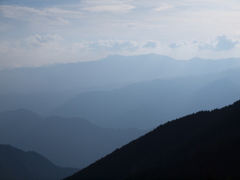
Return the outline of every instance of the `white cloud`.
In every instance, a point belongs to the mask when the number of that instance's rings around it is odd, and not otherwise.
[[[120,13],[127,12],[135,8],[135,6],[131,5],[128,1],[124,0],[104,0],[100,1],[94,0],[86,0],[88,1],[84,1],[83,5],[82,3],[83,8],[82,9],[86,11],[99,13],[102,12]]]
[[[156,8],[153,8],[155,9],[153,10],[158,12],[159,11],[163,11],[175,8],[173,6],[166,4],[164,4]]]
[[[28,20],[34,16],[43,16],[47,15],[43,12],[39,10],[33,8],[21,6],[13,5],[0,5],[1,13],[4,17],[9,18],[17,19],[22,20]]]
[[[141,47],[146,48],[156,48],[158,46],[158,42],[150,41],[148,41]]]
[[[160,42],[154,41],[138,41],[124,40],[112,39],[92,41],[82,41],[77,43],[67,44],[64,43],[64,39],[59,35],[55,34],[49,34],[45,35],[36,35],[28,37],[23,40],[11,43],[0,43],[0,64],[2,64],[1,69],[3,68],[29,66],[39,66],[52,63],[59,62],[63,63],[72,62],[93,60],[113,54],[131,55],[151,53],[152,52],[157,52],[160,44]]]
[[[9,53],[11,53],[11,44],[7,42],[2,42],[0,45],[0,53],[1,55]]]
[[[75,47],[77,47],[82,51],[101,52],[117,53],[126,52],[131,52],[135,51],[140,48],[140,44],[138,42],[127,40],[110,39],[108,40],[89,41],[86,41],[78,43],[75,44]]]
[[[0,5],[0,33],[5,35],[0,37],[0,57],[1,61],[0,65],[14,63],[18,59],[18,65],[30,64],[37,65],[58,62],[66,62],[97,59],[110,54],[121,54],[128,55],[152,53],[163,54],[182,59],[188,59],[195,56],[206,57],[215,57],[240,56],[239,46],[240,32],[239,34],[240,24],[240,2],[233,0],[226,1],[224,0],[154,0],[149,1],[143,0],[95,0],[67,1],[61,0],[62,3],[51,1],[50,5],[41,1],[41,7],[36,1],[32,1],[23,5],[15,5],[11,4]],[[193,43],[194,38],[198,40]],[[17,0],[15,4],[20,4]],[[223,34],[227,36],[218,36]]]
[[[190,59],[194,57],[211,58],[216,58],[239,57],[240,55],[239,47],[237,45],[238,39],[234,40],[226,36],[217,36],[214,40],[210,41],[190,40],[174,41],[167,44],[155,40],[139,41],[129,40],[111,39],[107,39],[87,41],[81,41],[73,43],[66,43],[65,39],[61,35],[55,34],[46,34],[44,35],[38,35],[30,36],[20,41],[12,43],[4,42],[0,43],[0,59],[1,68],[8,67],[37,66],[59,62],[64,63],[71,62],[95,60],[112,54],[135,55],[153,53],[165,55],[178,59]],[[211,48],[200,49],[198,48],[204,44],[211,45]]]
[[[173,42],[174,43],[170,43],[168,46],[173,49],[179,48],[181,45],[177,43]]]
[[[204,58],[217,59],[233,57],[240,57],[240,51],[239,41],[240,39],[233,39],[225,35],[221,35],[223,36],[218,36],[216,37],[212,40],[198,40],[180,41],[172,42],[168,44],[168,48],[165,47],[164,54],[179,59],[190,59],[194,57],[200,57]]]
[[[98,6],[88,7],[84,8],[84,10],[94,12],[114,12],[112,13],[124,12],[128,11],[134,8],[134,6],[128,5],[100,5],[102,6]]]
[[[234,48],[239,42],[240,41],[234,40],[233,40],[224,35],[220,36],[217,36],[213,41],[207,42],[203,42],[199,45],[199,49],[201,50],[205,50],[220,51],[228,51]]]
[[[47,47],[49,48],[50,46],[53,50],[56,46],[60,46],[57,44],[62,43],[60,42],[64,40],[63,39],[60,35],[56,34],[48,34],[46,35],[37,35],[31,36],[26,38],[22,43],[23,44],[27,45],[27,47],[33,48],[46,46]]]
[[[82,17],[82,13],[81,12],[63,9],[57,8],[48,8],[38,9],[30,7],[13,5],[0,5],[1,15],[2,13],[3,17],[8,18],[29,22],[33,24],[43,25],[50,25],[48,26],[55,25],[65,25],[69,24],[69,20],[72,19],[78,19]]]
[[[87,41],[76,43],[72,46],[75,51],[86,51],[94,53],[104,52],[106,54],[126,54],[124,55],[131,54],[151,53],[155,52],[156,53],[160,48],[162,46],[160,42],[156,41],[150,41],[152,40],[146,41],[139,41],[127,40],[111,39],[107,39],[107,40]]]

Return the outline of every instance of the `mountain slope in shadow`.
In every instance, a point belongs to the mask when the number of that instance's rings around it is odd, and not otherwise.
[[[210,110],[226,106],[240,98],[240,79],[235,77],[240,77],[240,68],[234,70],[220,73],[196,77],[184,77],[165,79],[159,79],[152,81],[132,84],[120,89],[104,92],[99,91],[82,93],[79,94],[65,102],[63,104],[52,109],[46,114],[51,115],[55,115],[67,117],[82,117],[90,120],[95,124],[105,127],[118,127],[125,128],[134,127],[140,129],[149,129],[176,118],[195,112],[202,110]],[[224,95],[228,93],[228,97]]]
[[[77,171],[77,169],[69,168],[65,168],[59,167],[55,165],[45,158],[37,153],[32,151],[30,152],[25,152],[19,149],[13,147],[9,145],[0,145],[0,179],[5,180],[58,180],[73,173]]]
[[[225,179],[229,178],[236,179],[240,178],[239,164],[240,160],[240,100],[232,105],[211,111],[203,111],[172,121],[160,126],[151,132],[115,151],[104,158],[98,161],[68,178],[65,180],[75,180],[79,179],[84,180],[101,180],[105,179],[118,180],[124,179],[128,180],[175,179]]]
[[[126,129],[124,130],[120,129],[102,128],[93,124],[87,120],[79,118],[63,118],[55,116],[45,118],[31,111],[24,109],[20,109],[15,111],[7,111],[0,114],[0,144],[9,144],[15,147],[28,151],[35,151],[43,155],[55,164],[65,167],[71,167],[82,168],[86,166],[116,149],[146,133],[146,131],[142,131],[135,129]]]

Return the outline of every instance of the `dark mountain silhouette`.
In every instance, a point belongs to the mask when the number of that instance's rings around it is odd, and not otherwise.
[[[203,111],[180,118],[160,126],[151,132],[128,144],[99,160],[88,167],[69,177],[65,180],[104,180],[110,179],[113,180],[135,180],[171,179],[240,179],[239,165],[240,159],[240,100],[232,105],[211,111]]]
[[[21,149],[35,151],[43,155],[55,164],[65,167],[71,167],[82,168],[102,157],[119,147],[144,134],[147,131],[142,131],[135,129],[118,129],[102,128],[91,123],[85,119],[77,118],[63,118],[55,116],[44,118],[31,111],[23,109],[19,109],[19,110],[0,113],[0,144],[8,144]]]
[[[0,71],[0,93],[9,93],[16,92],[14,93],[48,92],[55,92],[64,91],[79,87],[82,88],[90,88],[95,89],[96,87],[108,85],[114,83],[118,84],[130,82],[128,83],[147,81],[161,78],[197,75],[202,75],[210,73],[215,73],[234,68],[240,67],[240,63],[239,59],[226,59],[218,60],[194,59],[187,61],[171,59],[170,57],[153,54],[147,54],[149,55],[125,56],[115,55],[96,61],[76,63],[55,65],[47,67],[31,68],[19,68],[17,69]]]
[[[77,171],[77,169],[69,168],[65,168],[59,167],[55,165],[45,158],[37,153],[32,151],[30,152],[25,152],[19,149],[13,147],[9,145],[0,145],[0,179],[5,180],[58,180],[63,178]]]
[[[235,77],[240,77],[240,69],[235,69],[224,72],[195,77],[169,78],[139,83],[132,84],[120,89],[109,91],[100,91],[81,93],[70,99],[61,105],[49,111],[47,115],[57,115],[67,117],[82,117],[90,120],[94,123],[106,127],[117,127],[126,128],[133,127],[141,129],[147,129],[155,127],[160,124],[179,117],[201,110],[205,110],[223,107],[240,98],[240,78],[236,79]]]

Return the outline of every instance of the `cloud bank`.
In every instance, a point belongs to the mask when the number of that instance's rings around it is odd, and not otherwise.
[[[5,35],[0,37],[0,66],[3,70],[6,67],[27,66],[35,66],[53,63],[62,63],[93,60],[98,59],[113,54],[131,55],[151,53],[161,54],[173,57],[179,59],[189,59],[197,56],[205,58],[215,58],[240,57],[239,45],[240,33],[239,10],[240,6],[240,2],[233,0],[226,1],[222,0],[194,0],[196,1],[186,0],[181,1],[173,0],[165,0],[161,1],[153,0],[149,1],[141,0],[80,0],[65,1],[63,0],[56,1],[50,0],[20,2],[16,0],[3,0],[0,4],[0,33]]]

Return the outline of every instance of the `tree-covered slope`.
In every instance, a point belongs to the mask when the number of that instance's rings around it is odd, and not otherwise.
[[[65,167],[73,167],[81,169],[86,166],[116,149],[117,148],[137,138],[145,133],[147,131],[142,131],[135,129],[120,129],[102,128],[97,126],[85,119],[77,118],[65,118],[54,116],[45,118],[31,111],[24,109],[20,109],[15,111],[7,111],[0,114],[0,144],[9,144],[15,147],[28,151],[35,151],[43,155],[55,164]]]
[[[160,126],[151,132],[117,150],[100,160],[70,177],[66,180],[89,179],[95,180],[106,179],[116,180],[125,179],[177,179],[207,179],[211,178],[215,179],[240,178],[240,156],[239,152],[240,148],[240,100],[232,105],[219,110],[205,111],[183,117]]]
[[[32,151],[30,152],[26,152],[8,145],[0,145],[0,179],[5,180],[58,180],[63,178],[77,171],[77,169],[69,168],[65,168],[59,167],[55,165],[44,157],[37,153]]]

